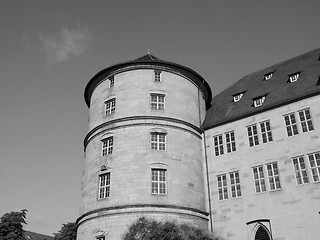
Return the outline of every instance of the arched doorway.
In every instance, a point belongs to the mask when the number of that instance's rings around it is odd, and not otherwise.
[[[268,232],[267,229],[262,226],[259,226],[256,232],[254,240],[271,240]]]

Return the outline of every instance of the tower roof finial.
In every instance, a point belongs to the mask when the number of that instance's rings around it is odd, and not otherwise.
[[[149,48],[147,54],[150,55],[151,53]]]

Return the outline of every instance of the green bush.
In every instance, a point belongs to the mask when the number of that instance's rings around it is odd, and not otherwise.
[[[128,231],[124,235],[123,240],[217,240],[222,239],[208,232],[207,232],[196,227],[185,224],[178,224],[175,222],[165,221],[167,222],[158,222],[154,220],[145,218],[146,217],[141,217],[129,227]]]

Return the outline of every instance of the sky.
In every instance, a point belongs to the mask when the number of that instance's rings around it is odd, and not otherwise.
[[[27,209],[27,224],[23,229],[50,235],[59,231],[63,223],[72,222],[78,218],[81,201],[80,189],[83,165],[83,141],[88,129],[88,110],[83,97],[84,88],[90,79],[99,71],[113,64],[138,58],[146,54],[150,50],[151,54],[163,60],[177,63],[193,69],[206,79],[215,95],[244,76],[272,65],[320,47],[320,0],[273,0],[267,1],[249,0],[197,0],[141,0],[93,1],[2,0],[0,6],[0,216],[8,212]]]

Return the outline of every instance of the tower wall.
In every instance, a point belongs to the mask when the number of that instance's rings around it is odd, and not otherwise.
[[[205,100],[198,86],[192,80],[175,70],[168,68],[161,68],[161,82],[154,82],[155,68],[136,66],[132,69],[119,69],[109,75],[114,77],[114,86],[110,87],[108,76],[97,85],[92,93],[90,105],[89,131],[85,139],[85,162],[82,186],[82,205],[78,221],[78,239],[93,239],[101,234],[106,235],[108,239],[119,239],[133,221],[142,215],[160,220],[165,219],[191,223],[202,228],[207,228],[208,222],[205,204],[204,183],[201,146],[201,134],[200,125],[205,116]],[[165,171],[166,177],[166,194],[152,194],[152,169],[160,169]],[[110,196],[99,200],[99,175],[110,172]],[[151,149],[151,132],[166,134],[166,150]],[[151,108],[151,94],[165,94],[165,110],[156,110]],[[101,155],[102,140],[106,136],[113,136],[113,152],[105,156]],[[105,114],[105,102],[115,97],[115,112],[109,115]]]

